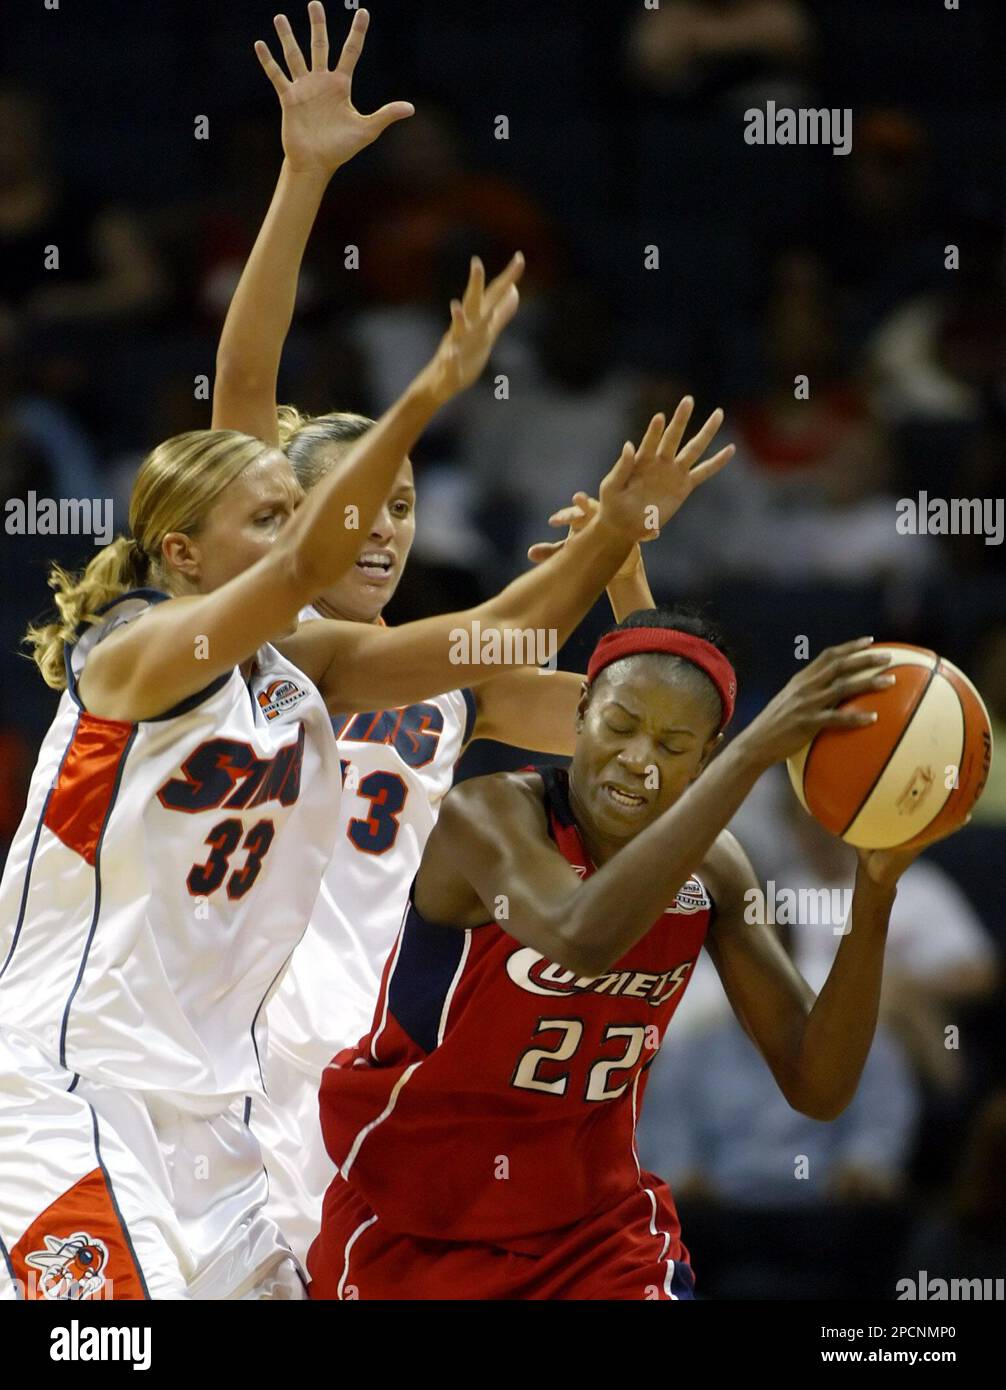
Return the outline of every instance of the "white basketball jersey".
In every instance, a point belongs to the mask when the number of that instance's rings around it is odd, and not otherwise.
[[[342,801],[329,809],[328,824],[335,843],[311,922],[268,1009],[269,1046],[316,1079],[337,1051],[356,1042],[370,1028],[384,964],[397,936],[411,886],[442,801],[452,785],[455,764],[475,722],[475,699],[468,689],[454,691],[408,707],[332,718],[344,771]],[[300,614],[303,620],[321,616],[309,608]]]
[[[330,851],[332,817],[338,814],[338,755],[327,710],[316,687],[269,644],[260,648],[247,683],[237,667],[163,717],[134,723],[98,719],[81,707],[75,684],[94,645],[123,622],[139,621],[164,594],[140,589],[110,604],[67,652],[68,686],[44,741],[30,787],[27,809],[11,848],[0,888],[0,1028],[29,1034],[55,1062],[87,1078],[115,1086],[216,1100],[256,1091],[262,1086],[257,1031],[266,1000],[309,921]]]

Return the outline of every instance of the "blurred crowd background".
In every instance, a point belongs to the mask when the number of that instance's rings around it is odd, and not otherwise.
[[[688,389],[701,415],[722,403],[739,456],[645,554],[659,599],[699,601],[728,633],[742,681],[738,729],[793,672],[797,636],[820,646],[863,633],[933,646],[972,675],[1006,736],[1006,615],[1003,548],[981,538],[898,534],[897,498],[1002,497],[1006,443],[1006,295],[996,3],[971,0],[958,11],[910,0],[664,0],[657,12],[635,3],[372,0],[372,29],[354,95],[364,111],[395,97],[414,101],[418,113],[335,177],[309,250],[279,395],[306,410],[382,411],[431,352],[475,249],[496,269],[517,245],[529,261],[521,311],[483,384],[437,420],[416,450],[419,538],[389,621],[476,603],[523,567],[528,543],[549,537],[546,518],[579,488],[594,490],[624,441]],[[116,529],[125,530],[131,475],[155,441],[210,422],[194,378],[212,376],[217,332],[280,168],[279,115],[251,43],[274,35],[264,0],[103,0],[97,5],[16,15],[0,86],[0,497],[114,497]],[[704,1296],[891,1296],[898,1276],[1002,1277],[1006,1264],[1006,1080],[1002,1043],[1006,762],[1000,760],[971,828],[928,853],[905,877],[892,926],[881,1028],[857,1100],[836,1124],[821,1125],[790,1112],[703,961],[651,1078],[640,1143],[645,1163],[672,1181]],[[17,825],[34,755],[56,701],[16,649],[26,622],[45,610],[47,562],[80,563],[92,548],[86,538],[1,536],[0,587],[0,853]],[[762,876],[786,887],[850,884],[855,857],[799,814],[784,777],[761,784],[735,825]],[[745,144],[744,111],[766,104],[853,110],[853,150]],[[829,925],[782,928],[806,978],[819,988],[839,940]],[[521,753],[477,744],[461,773],[523,764]],[[561,659],[576,670],[609,617],[601,604]],[[42,245],[60,246],[59,274],[43,269]],[[334,46],[349,16],[329,3]],[[492,377],[508,377],[509,401],[495,399]],[[794,1179],[795,1155],[807,1155],[810,1177]],[[345,269],[346,246],[359,246],[360,269]],[[300,4],[287,9],[303,39],[307,28]],[[809,399],[794,397],[798,374],[809,377]],[[196,116],[208,117],[208,140],[194,138]]]

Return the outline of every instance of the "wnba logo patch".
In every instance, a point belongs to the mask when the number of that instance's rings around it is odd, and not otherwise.
[[[690,878],[679,890],[676,896],[674,904],[664,910],[666,914],[692,914],[707,910],[711,907],[711,901],[700,881],[695,878]]]
[[[297,686],[294,682],[286,678],[271,681],[265,690],[258,692],[257,700],[266,718],[271,720],[286,712],[309,694],[308,690]]]
[[[109,1254],[105,1244],[83,1232],[77,1232],[65,1238],[49,1235],[44,1236],[45,1250],[32,1252],[26,1255],[25,1262],[28,1266],[41,1272],[37,1288],[43,1299],[52,1300],[84,1301],[95,1298],[105,1284],[104,1270],[108,1262]]]

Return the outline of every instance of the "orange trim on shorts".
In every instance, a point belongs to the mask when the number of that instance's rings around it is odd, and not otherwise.
[[[10,1263],[27,1301],[91,1301],[96,1299],[145,1300],[149,1294],[102,1169],[97,1167],[70,1188],[34,1220],[10,1252]]]

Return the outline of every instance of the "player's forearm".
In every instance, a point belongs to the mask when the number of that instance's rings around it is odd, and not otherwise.
[[[559,551],[542,564],[520,576],[477,611],[482,627],[547,633],[554,646],[553,656],[590,610],[626,556],[625,535],[596,517],[578,533],[570,537]]]
[[[669,809],[628,843],[596,873],[586,880],[574,897],[572,907],[559,929],[563,944],[580,964],[558,957],[561,963],[592,973],[603,973],[641,938],[690,877],[734,815],[767,765],[763,758],[755,755],[742,734],[716,759]]]
[[[329,179],[329,175],[293,171],[285,160],[271,204],[230,304],[217,351],[217,388],[226,383],[244,390],[263,388],[274,393],[283,346],[293,318],[299,274],[306,246]],[[215,409],[214,426],[220,428],[240,428],[240,422],[218,419]]]
[[[875,1035],[881,996],[883,962],[889,919],[896,889],[875,884],[861,868],[856,881],[848,932],[843,938],[828,977],[807,1018],[799,1044],[787,1098],[794,1107],[818,1120],[836,1119],[853,1098]]]
[[[647,578],[641,554],[637,565],[629,575],[616,574],[607,584],[607,594],[616,622],[620,622],[634,612],[651,609],[656,606]]]

